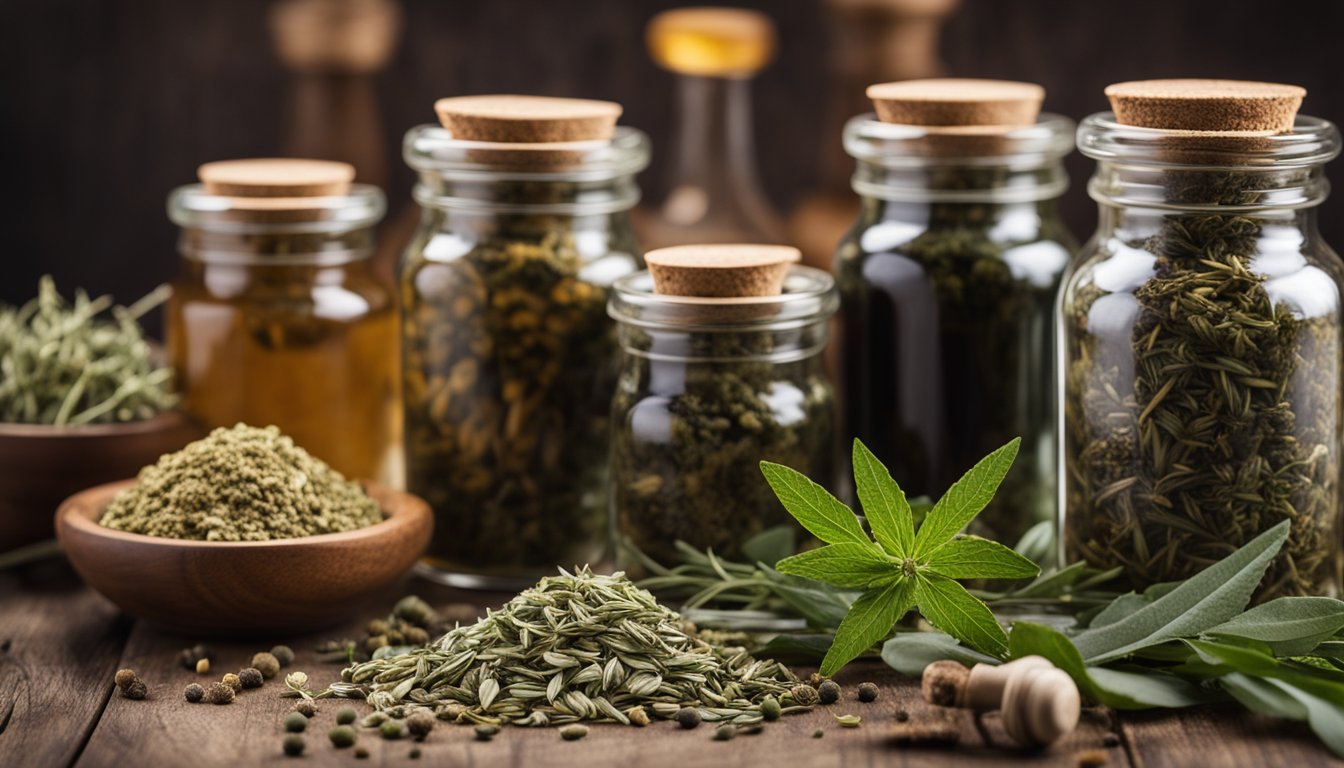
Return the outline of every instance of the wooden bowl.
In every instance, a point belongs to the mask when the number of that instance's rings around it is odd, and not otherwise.
[[[143,466],[154,463],[161,455],[177,450],[205,434],[178,411],[170,411],[144,421],[71,427],[0,423],[0,552],[53,537],[52,515],[63,500],[82,489],[136,475]]]
[[[115,495],[135,483],[131,480],[91,488],[68,499],[56,513],[56,533],[72,565],[87,583],[129,614],[193,636],[245,636],[293,634],[325,628],[349,619],[364,601],[387,590],[409,570],[428,545],[434,522],[429,506],[419,498],[372,483],[364,485],[385,513],[383,522],[352,531],[262,542],[210,542],[154,537],[105,528],[97,522]]]

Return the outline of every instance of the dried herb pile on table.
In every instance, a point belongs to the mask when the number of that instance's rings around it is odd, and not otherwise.
[[[378,711],[421,706],[435,709],[440,718],[474,723],[542,726],[587,721],[611,721],[626,724],[646,717],[669,719],[685,706],[695,707],[701,720],[749,724],[761,721],[760,704],[768,695],[784,700],[796,679],[786,668],[773,661],[755,660],[741,648],[718,648],[701,641],[679,617],[620,574],[605,577],[584,569],[544,578],[478,622],[456,628],[430,646],[355,665],[342,672],[344,682],[331,686],[335,696],[362,696]]]
[[[0,305],[0,422],[64,426],[145,420],[174,406],[171,369],[156,366],[150,345],[138,325],[138,319],[166,299],[167,287],[161,287],[130,307],[113,306],[110,296],[90,299],[84,291],[77,291],[72,305],[59,295],[50,275],[40,280],[38,296],[19,308]],[[110,310],[112,318],[98,316]]]
[[[1091,284],[1081,290],[1065,323],[1071,364],[1067,373],[1066,430],[1069,482],[1066,536],[1069,553],[1104,566],[1121,565],[1135,587],[1188,578],[1285,519],[1293,521],[1291,532],[1257,596],[1315,594],[1334,567],[1339,509],[1338,418],[1339,336],[1334,315],[1307,316],[1272,293],[1261,263],[1265,222],[1252,212],[1166,214],[1155,236],[1125,244],[1154,254],[1153,274],[1134,291],[1135,319],[1127,339],[1119,341],[1094,330],[1106,314],[1096,303],[1108,294]],[[1194,171],[1168,174],[1166,195],[1178,202],[1235,206],[1256,204],[1266,183],[1263,174]]]

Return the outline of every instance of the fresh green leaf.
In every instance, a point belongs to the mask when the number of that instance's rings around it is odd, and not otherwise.
[[[823,583],[782,574],[767,566],[761,566],[760,570],[765,576],[775,594],[814,627],[833,628],[838,626],[859,596],[859,592],[848,592]]]
[[[1087,663],[1098,663],[1123,657],[1135,651],[1173,639],[1195,636],[1230,619],[1244,609],[1269,564],[1287,538],[1290,522],[1285,520],[1257,537],[1227,557],[1183,582],[1170,592],[1122,619],[1111,624],[1082,632],[1073,640]]]
[[[831,544],[850,542],[874,546],[852,511],[822,487],[795,470],[785,466],[763,461],[760,465],[765,478],[786,510],[805,528],[823,542]]]
[[[986,605],[972,595],[959,583],[936,573],[922,572],[916,577],[915,600],[919,611],[930,624],[976,650],[1001,658],[1007,650],[1007,636]]]
[[[833,643],[833,634],[806,634],[784,633],[776,636],[767,643],[751,652],[757,658],[768,658],[791,664],[818,664],[824,657]]]
[[[906,675],[920,676],[927,665],[940,660],[950,659],[969,666],[979,663],[998,664],[999,659],[968,648],[949,635],[936,631],[900,632],[883,644],[882,659],[892,668]]]
[[[796,528],[790,523],[769,528],[747,539],[740,547],[742,555],[748,562],[774,563],[796,553]]]
[[[1044,520],[1034,525],[1025,532],[1013,547],[1014,551],[1039,564],[1046,565],[1054,562],[1056,546],[1055,532],[1056,524],[1055,520]]]
[[[870,544],[839,543],[829,545],[792,556],[778,562],[774,568],[782,573],[845,587],[864,587],[885,582],[899,576],[899,570],[880,550]]]
[[[1032,561],[999,543],[975,536],[968,535],[955,538],[936,550],[926,562],[929,568],[944,576],[955,579],[999,578],[1007,579],[1032,578],[1040,572],[1039,567]]]
[[[1276,655],[1287,656],[1307,654],[1322,642],[1344,628],[1344,601],[1326,597],[1280,597],[1253,608],[1205,631],[1208,636],[1233,636],[1263,641],[1272,647]]]
[[[964,528],[989,502],[1015,459],[1020,443],[1020,437],[985,457],[948,489],[928,514],[916,534],[914,550],[916,558],[923,560]]]
[[[1301,703],[1277,686],[1273,685],[1267,680],[1237,672],[1231,672],[1219,678],[1219,686],[1249,710],[1264,715],[1298,721],[1305,721],[1307,716],[1306,708]]]
[[[1306,718],[1310,726],[1320,740],[1338,756],[1344,758],[1344,706],[1326,700],[1287,682],[1277,679],[1269,679],[1264,682],[1277,688],[1300,703],[1306,711]]]
[[[837,629],[834,640],[820,667],[820,675],[831,676],[846,664],[886,637],[898,620],[908,612],[913,602],[915,582],[908,579],[893,582],[882,588],[868,591],[856,601]]]
[[[883,549],[894,556],[905,557],[912,554],[915,534],[911,509],[904,493],[892,478],[889,472],[862,442],[855,438],[852,453],[853,471],[858,495],[866,518],[877,542]]]
[[[1029,622],[1015,622],[1009,637],[1010,656],[1015,659],[1033,655],[1044,657],[1072,677],[1083,695],[1092,700],[1116,709],[1140,709],[1154,707],[1184,707],[1204,702],[1209,699],[1197,688],[1174,676],[1152,671],[1137,672],[1086,666],[1079,651],[1066,636],[1051,627]]]

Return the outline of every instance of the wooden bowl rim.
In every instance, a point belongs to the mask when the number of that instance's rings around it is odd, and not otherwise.
[[[175,429],[189,423],[182,412],[174,409],[161,412],[150,418],[126,422],[86,424],[73,426],[4,422],[0,422],[0,439],[18,438],[72,439],[94,437],[128,436]]]
[[[92,487],[71,496],[60,505],[55,517],[56,536],[64,543],[63,526],[103,541],[118,541],[137,546],[152,546],[182,549],[239,551],[253,549],[261,550],[292,549],[365,542],[382,538],[425,519],[432,519],[432,513],[427,503],[415,495],[388,487],[372,481],[360,481],[367,493],[377,501],[384,518],[381,522],[354,530],[292,538],[261,541],[221,542],[159,537],[107,528],[97,523],[115,494],[136,484],[135,478]],[[84,510],[93,510],[92,516]]]

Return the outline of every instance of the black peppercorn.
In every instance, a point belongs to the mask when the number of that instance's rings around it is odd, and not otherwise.
[[[240,682],[243,688],[248,689],[257,688],[262,686],[264,682],[263,674],[256,668],[249,667],[239,671],[238,676]]]
[[[841,698],[842,690],[838,684],[831,680],[826,680],[821,683],[817,689],[819,700],[821,704],[832,704],[836,702]]]
[[[305,742],[302,736],[295,733],[287,735],[283,741],[283,751],[285,755],[292,757],[301,756],[305,748]]]
[[[699,725],[701,721],[701,717],[697,709],[690,707],[682,707],[676,714],[675,718],[680,726],[685,729],[692,729]]]
[[[200,685],[196,683],[187,685],[184,691],[184,696],[187,702],[196,703],[203,701],[205,693],[205,689]]]
[[[879,695],[879,689],[876,684],[869,682],[859,684],[857,696],[859,701],[867,703],[875,701]]]

